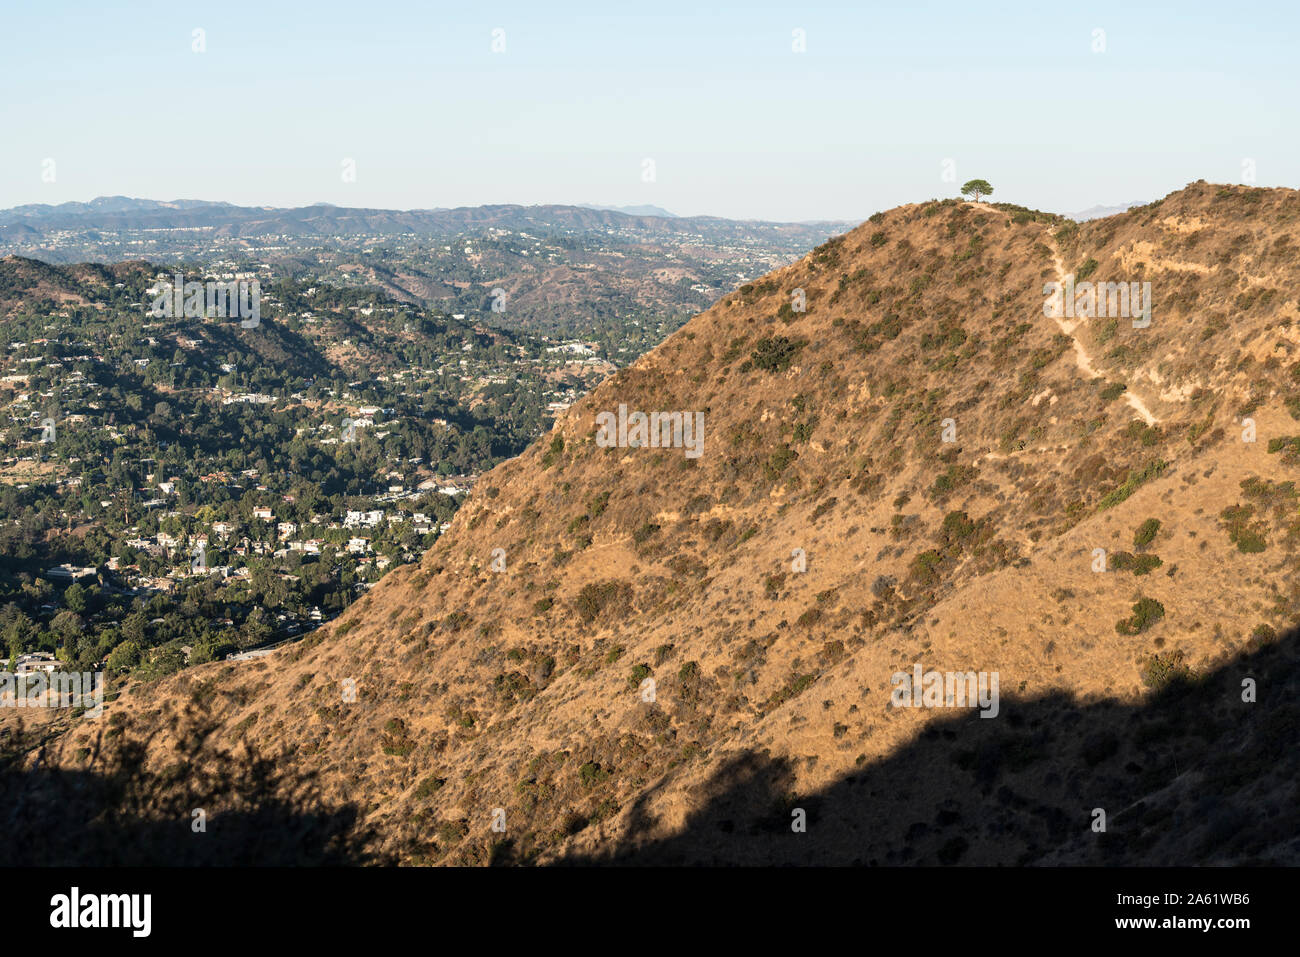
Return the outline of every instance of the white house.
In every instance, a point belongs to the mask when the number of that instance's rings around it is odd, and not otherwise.
[[[18,656],[13,667],[13,672],[18,675],[29,674],[40,671],[51,673],[57,670],[64,664],[55,658],[53,654],[46,652],[36,652]]]
[[[384,520],[384,510],[358,511],[348,509],[344,522],[344,527],[352,528],[360,526],[374,527]]]
[[[75,566],[65,563],[46,570],[45,577],[51,580],[73,582],[85,577],[93,577],[97,570],[93,567],[83,567]]]

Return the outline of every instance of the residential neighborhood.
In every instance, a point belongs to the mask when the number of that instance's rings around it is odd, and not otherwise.
[[[249,343],[243,353],[226,341],[231,323],[214,316],[158,319],[146,310],[151,295],[173,272],[131,267],[84,305],[22,300],[0,343],[0,632],[6,651],[47,654],[73,665],[152,675],[304,634],[338,614],[394,567],[417,560],[445,530],[482,471],[522,448],[608,368],[589,343],[513,336],[461,319],[380,299],[371,290],[279,280],[274,265],[216,259],[202,269],[211,278],[257,278],[263,285],[261,327],[239,332]]]

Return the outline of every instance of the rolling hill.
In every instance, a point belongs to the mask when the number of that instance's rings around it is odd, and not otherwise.
[[[729,295],[561,414],[549,436],[484,476],[436,546],[311,637],[257,661],[207,665],[154,684],[129,683],[98,722],[60,717],[11,734],[0,798],[12,834],[45,833],[80,814],[113,852],[99,803],[113,793],[134,860],[171,846],[198,860],[490,863],[1186,864],[1298,862],[1296,623],[1300,618],[1300,326],[1295,289],[1300,192],[1194,184],[1161,200],[1085,224],[1011,206],[939,201],[894,208]],[[1046,284],[1065,281],[1150,283],[1151,322],[1045,314]],[[1001,697],[990,720],[973,707],[900,705],[896,676],[922,670],[997,677]],[[698,457],[679,445],[609,445],[601,424],[620,412],[681,412],[703,425]],[[208,846],[197,851],[188,815],[209,807]],[[259,858],[254,837],[262,820],[279,827]],[[246,793],[226,784],[233,766],[250,768]]]

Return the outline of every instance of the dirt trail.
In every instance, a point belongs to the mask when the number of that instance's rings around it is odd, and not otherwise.
[[[1098,378],[1103,375],[1095,367],[1081,340],[1075,335],[1075,331],[1082,321],[1081,317],[1072,319],[1062,315],[1052,316],[1063,333],[1071,338],[1074,348],[1076,364],[1081,371],[1090,378]],[[1149,427],[1157,424],[1159,420],[1149,409],[1140,397],[1134,394],[1130,388],[1123,393],[1126,402],[1143,420]],[[1050,231],[1046,234],[1053,252],[1053,263],[1057,278],[1063,291],[1065,287],[1066,274],[1062,256]]]

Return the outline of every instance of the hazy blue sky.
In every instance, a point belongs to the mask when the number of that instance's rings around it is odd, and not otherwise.
[[[1161,196],[1196,179],[1241,183],[1244,160],[1253,160],[1259,185],[1298,185],[1298,4],[997,3],[656,2],[310,2],[123,3],[6,0],[0,19],[0,207],[119,194],[158,199],[192,198],[280,206],[314,203],[405,208],[505,203],[657,204],[678,213],[789,220],[858,219],[898,203],[954,194],[961,181],[979,176],[995,184],[994,198],[1057,211]],[[356,160],[356,182],[341,181],[345,158]],[[206,53],[192,52],[194,29],[205,30]],[[795,29],[806,31],[806,53],[792,52]],[[504,30],[505,52],[493,53],[493,29]],[[957,183],[942,180],[945,159],[954,160]],[[1093,52],[1095,29],[1105,30],[1105,52]],[[646,159],[654,161],[654,182],[642,181]],[[42,180],[53,159],[54,183]]]

